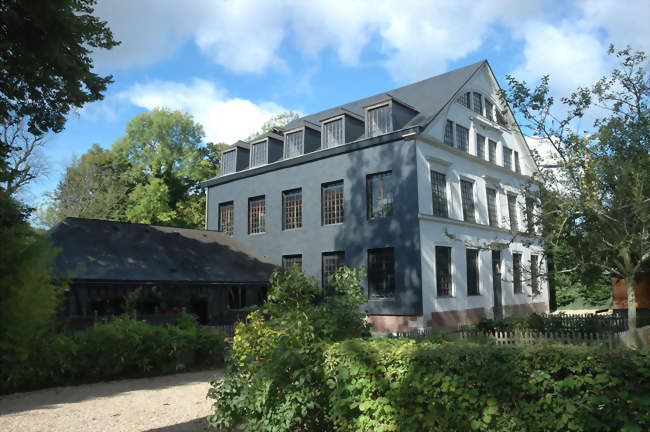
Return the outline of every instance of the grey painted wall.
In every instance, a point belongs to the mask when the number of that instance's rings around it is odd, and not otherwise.
[[[399,140],[343,153],[297,165],[246,177],[209,187],[208,229],[217,230],[219,202],[234,201],[234,238],[257,251],[279,266],[283,255],[303,254],[303,272],[320,280],[321,270],[321,253],[344,250],[347,266],[367,266],[367,250],[373,248],[394,247],[396,294],[395,299],[369,300],[368,309],[375,314],[418,315],[422,313],[420,250],[418,226],[417,176],[414,142]],[[394,191],[394,217],[368,221],[366,214],[366,175],[389,170],[393,171]],[[321,183],[344,179],[345,222],[339,225],[321,226]],[[303,207],[303,228],[296,230],[282,231],[282,191],[302,187]],[[266,233],[248,235],[248,197],[266,195]]]
[[[267,155],[269,163],[275,162],[282,159],[283,155],[283,142],[279,140],[269,137],[267,140]]]
[[[365,123],[362,121],[347,115],[344,116],[345,126],[345,137],[346,143],[354,141],[360,138],[365,132]]]
[[[249,157],[250,159],[250,154],[249,150],[241,147],[237,147],[236,152],[236,171],[240,171],[248,168],[250,162]]]

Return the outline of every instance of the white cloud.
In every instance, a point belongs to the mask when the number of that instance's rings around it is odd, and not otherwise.
[[[213,83],[200,79],[193,79],[189,84],[167,81],[155,81],[142,84],[135,84],[127,90],[121,93],[119,97],[124,98],[134,105],[151,110],[157,107],[162,107],[189,112],[197,122],[203,125],[207,141],[231,143],[239,139],[243,139],[258,130],[261,125],[273,115],[287,110],[272,102],[263,102],[255,103],[249,100],[238,98],[229,98],[225,90],[217,88]]]

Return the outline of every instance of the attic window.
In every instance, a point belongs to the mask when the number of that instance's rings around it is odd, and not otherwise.
[[[344,119],[342,116],[341,118],[330,121],[323,124],[323,143],[322,148],[329,148],[344,144],[345,143],[344,134]]]
[[[222,174],[227,174],[235,172],[236,164],[235,165],[236,157],[236,150],[230,150],[222,153],[222,163],[221,170]]]
[[[392,122],[390,105],[388,104],[376,108],[368,109],[367,114],[367,133],[368,137],[372,137],[388,133],[392,131]]]
[[[250,166],[253,167],[265,164],[267,163],[267,140],[265,140],[251,145],[251,153]]]
[[[285,139],[285,145],[284,158],[290,158],[302,155],[304,152],[303,129],[292,133],[286,134]]]
[[[469,109],[470,109],[470,92],[466,92],[457,98],[457,102]]]

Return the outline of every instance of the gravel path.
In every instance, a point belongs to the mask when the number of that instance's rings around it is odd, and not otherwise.
[[[210,377],[216,374],[222,375],[222,370],[213,370],[151,378],[126,380],[69,387],[61,387],[30,392],[0,396],[0,431],[33,432],[103,431],[116,432],[196,432],[209,430],[205,418],[210,413],[211,401],[206,399]]]

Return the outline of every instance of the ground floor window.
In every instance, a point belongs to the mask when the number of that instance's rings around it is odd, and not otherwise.
[[[248,289],[244,286],[233,286],[228,288],[228,305],[229,309],[234,310],[244,309],[247,306],[246,301],[246,291]]]
[[[436,280],[437,296],[451,296],[452,294],[451,261],[451,248],[443,246],[436,246],[435,250]]]
[[[395,275],[394,252],[394,248],[383,248],[379,249],[368,249],[368,290],[370,298],[391,298],[395,296]]]
[[[343,251],[337,251],[335,252],[322,253],[322,288],[325,295],[332,295],[336,294],[329,278],[341,267],[345,264],[345,255]]]
[[[523,293],[522,284],[522,255],[518,253],[513,253],[513,287],[514,293]]]
[[[294,266],[297,266],[299,271],[302,271],[302,255],[297,254],[295,255],[284,255],[282,258],[282,271],[286,271],[290,269]]]
[[[467,249],[466,252],[467,278],[467,292],[468,296],[479,295],[479,268],[478,259],[479,255],[477,249]]]

